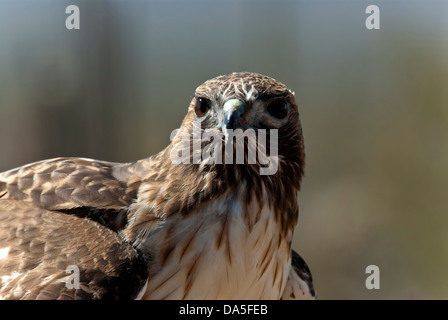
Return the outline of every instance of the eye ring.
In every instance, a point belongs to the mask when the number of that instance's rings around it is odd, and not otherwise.
[[[279,100],[278,100],[271,102],[267,107],[267,111],[274,117],[278,119],[284,119],[288,114],[288,105],[285,101]]]
[[[210,101],[206,99],[202,98],[197,98],[194,106],[195,112],[198,117],[202,117],[206,115],[210,108]]]

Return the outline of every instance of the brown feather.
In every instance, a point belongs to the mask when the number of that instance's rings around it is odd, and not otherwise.
[[[2,260],[2,273],[17,270],[28,272],[25,276],[9,281],[5,293],[10,297],[14,288],[36,286],[36,290],[26,297],[41,298],[74,298],[73,293],[65,290],[59,283],[46,287],[38,287],[44,276],[64,277],[63,268],[68,262],[84,263],[86,267],[95,267],[91,274],[86,271],[82,287],[76,298],[116,297],[119,293],[112,293],[88,279],[91,275],[96,279],[102,276],[112,283],[102,284],[109,287],[121,273],[119,266],[122,260],[139,267],[138,259],[145,259],[146,267],[157,290],[166,290],[158,296],[165,297],[176,296],[176,290],[169,286],[169,279],[156,279],[158,271],[169,266],[179,268],[172,258],[177,255],[180,264],[189,261],[185,270],[186,278],[182,288],[184,298],[193,294],[203,252],[196,248],[199,235],[207,226],[201,222],[186,231],[178,231],[198,212],[208,216],[215,214],[200,210],[227,196],[225,212],[216,218],[222,227],[209,242],[210,249],[225,253],[225,264],[231,267],[238,247],[231,238],[233,222],[231,200],[243,199],[242,217],[249,236],[262,218],[262,209],[267,207],[273,212],[275,220],[264,221],[266,233],[270,222],[279,225],[278,232],[258,256],[257,267],[258,280],[262,279],[266,271],[273,272],[272,285],[280,278],[279,287],[285,283],[282,265],[287,261],[282,253],[277,259],[277,249],[282,246],[290,249],[292,234],[298,218],[297,194],[304,171],[305,161],[304,145],[298,110],[293,93],[278,81],[262,75],[251,73],[235,73],[210,79],[197,88],[180,129],[192,133],[195,116],[195,98],[205,98],[219,105],[232,98],[244,100],[247,92],[254,90],[258,101],[280,98],[287,102],[290,109],[287,123],[278,128],[280,162],[277,173],[263,177],[260,173],[261,163],[247,164],[248,154],[244,154],[246,164],[175,164],[170,161],[170,153],[182,143],[178,135],[165,150],[149,158],[124,164],[76,158],[58,158],[29,164],[0,174],[0,224],[0,247],[11,246],[15,255],[26,253],[24,258]],[[105,259],[105,255],[114,255],[113,261],[118,265],[112,265]],[[135,281],[141,286],[144,281],[142,272]],[[167,277],[175,277],[179,270],[173,269]],[[156,237],[159,231],[164,237],[164,243]],[[270,286],[264,283],[261,297]],[[232,275],[225,268],[230,284]],[[168,221],[176,221],[179,225],[174,226]],[[251,101],[247,101],[247,109],[251,108]],[[72,235],[72,240],[67,240],[67,234]],[[219,288],[217,293],[227,293]],[[247,150],[248,142],[244,141]]]
[[[135,249],[121,239],[116,233],[90,220],[78,218],[74,216],[58,214],[15,201],[7,200],[0,200],[0,248],[9,248],[8,259],[0,259],[0,295],[5,299],[57,299],[70,297],[71,299],[128,298],[135,297],[144,283],[146,271],[146,264],[141,258]],[[78,265],[81,279],[88,287],[72,290],[65,287],[66,268],[71,265]],[[8,277],[14,277],[14,274],[21,275],[8,282]],[[51,277],[54,281],[48,282],[46,277]],[[117,287],[103,286],[107,283]],[[4,214],[7,212],[14,212],[14,214]]]

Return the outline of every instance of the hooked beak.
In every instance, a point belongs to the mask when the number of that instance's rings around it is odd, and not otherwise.
[[[238,99],[230,99],[224,104],[223,109],[224,115],[222,127],[223,131],[226,129],[230,129],[234,130],[237,128],[241,128],[244,124],[244,120],[243,115],[244,117],[245,107],[244,102]]]

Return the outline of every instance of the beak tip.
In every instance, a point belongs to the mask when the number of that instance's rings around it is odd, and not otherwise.
[[[238,111],[236,110],[234,110],[227,116],[224,123],[225,123],[225,125],[226,129],[230,129],[235,130],[238,125],[239,125],[240,115]]]

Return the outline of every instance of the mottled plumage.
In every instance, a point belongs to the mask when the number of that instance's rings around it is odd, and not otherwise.
[[[183,299],[269,299],[314,298],[314,292],[308,267],[290,247],[298,216],[297,194],[304,169],[304,146],[299,116],[293,93],[274,79],[254,73],[235,73],[211,79],[198,87],[179,131],[167,148],[156,155],[136,162],[123,164],[79,158],[59,158],[34,163],[0,174],[0,299],[100,299],[104,298]],[[260,169],[266,165],[260,162],[239,164],[195,162],[194,151],[190,154],[188,163],[175,164],[170,157],[183,142],[181,133],[192,133],[198,126],[201,133],[212,130],[219,139],[200,142],[200,151],[227,139],[223,127],[243,130],[278,129],[278,168],[273,175],[260,175]],[[76,265],[80,271],[80,289],[68,289],[66,267]],[[274,150],[267,145],[267,155]],[[252,142],[243,141],[248,148]]]

